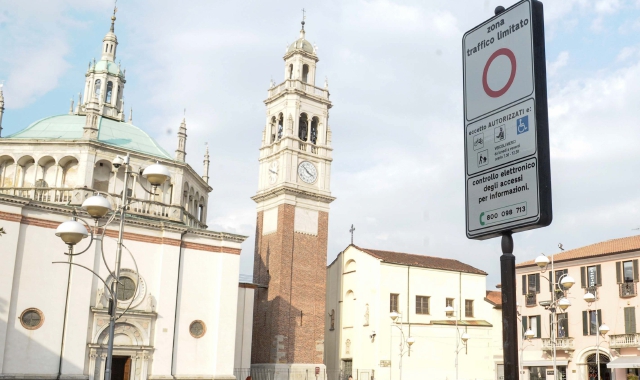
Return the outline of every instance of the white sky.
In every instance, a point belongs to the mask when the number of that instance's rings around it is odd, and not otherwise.
[[[315,2],[283,1],[118,1],[116,31],[119,41],[118,58],[127,70],[126,104],[134,106],[134,123],[155,137],[170,152],[174,151],[183,108],[187,107],[187,161],[200,172],[206,140],[212,153],[209,228],[250,235],[243,247],[241,272],[251,273],[255,225],[255,204],[250,199],[257,189],[258,150],[265,119],[264,101],[270,78],[280,83],[284,75],[283,56],[286,44],[298,38],[302,6],[307,9],[307,38],[319,46],[318,83],[328,76],[333,104],[330,121],[333,134],[332,194],[338,198],[331,206],[328,261],[349,244],[349,226],[356,225],[355,244],[365,247],[454,258],[489,272],[488,288],[499,282],[500,240],[472,241],[465,238],[461,42],[464,32],[492,16],[496,5],[512,5],[497,0],[419,1],[360,0]],[[554,221],[550,227],[514,235],[518,263],[543,253],[556,253],[559,241],[568,249],[637,233],[640,197],[637,165],[640,161],[640,125],[636,114],[640,97],[640,45],[636,37],[640,28],[640,2],[617,0],[545,0]],[[68,112],[69,100],[82,89],[87,62],[99,55],[102,38],[108,30],[113,2],[76,0],[5,0],[0,3],[0,79],[5,81],[4,135],[18,131],[39,118]]]

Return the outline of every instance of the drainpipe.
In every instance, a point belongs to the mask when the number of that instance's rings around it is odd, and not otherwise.
[[[68,279],[67,286],[65,303],[63,319],[63,324],[62,331],[60,352],[59,359],[59,364],[58,373],[56,379],[60,380],[62,367],[64,349],[66,333],[66,327],[68,312],[68,306],[70,298],[70,289],[72,270],[73,265],[71,265],[73,257],[72,255],[69,255],[69,262]]]
[[[179,251],[179,257],[177,277],[176,292],[174,312],[173,340],[172,345],[171,373],[171,377],[175,377],[174,368],[175,355],[176,355],[175,349],[177,330],[176,332],[177,324],[178,306],[180,286],[181,274],[181,269],[182,255],[183,249],[182,247],[184,235],[189,231],[186,228],[181,234],[180,238]]]

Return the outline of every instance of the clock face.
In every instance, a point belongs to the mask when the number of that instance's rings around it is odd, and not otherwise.
[[[317,175],[317,169],[312,163],[307,161],[304,161],[298,165],[298,174],[301,180],[307,183],[312,183],[316,181]]]
[[[278,161],[272,161],[269,168],[269,180],[270,184],[274,184],[277,181],[278,177]]]

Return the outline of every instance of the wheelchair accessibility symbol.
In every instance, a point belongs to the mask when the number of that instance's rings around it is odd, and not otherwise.
[[[524,117],[517,119],[516,123],[517,125],[517,134],[521,134],[526,132],[529,131],[528,120],[528,116],[524,116]]]

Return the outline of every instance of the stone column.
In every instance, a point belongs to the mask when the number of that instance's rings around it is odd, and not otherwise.
[[[97,354],[95,349],[91,349],[90,352],[89,374],[89,380],[94,380],[95,376],[95,370]]]
[[[141,356],[142,357],[141,364],[142,365],[141,372],[140,380],[147,380],[147,375],[149,363],[150,356],[147,351],[143,350]]]
[[[99,356],[101,357],[100,370],[99,376],[99,380],[104,380],[105,371],[106,367],[106,353],[103,353]]]

